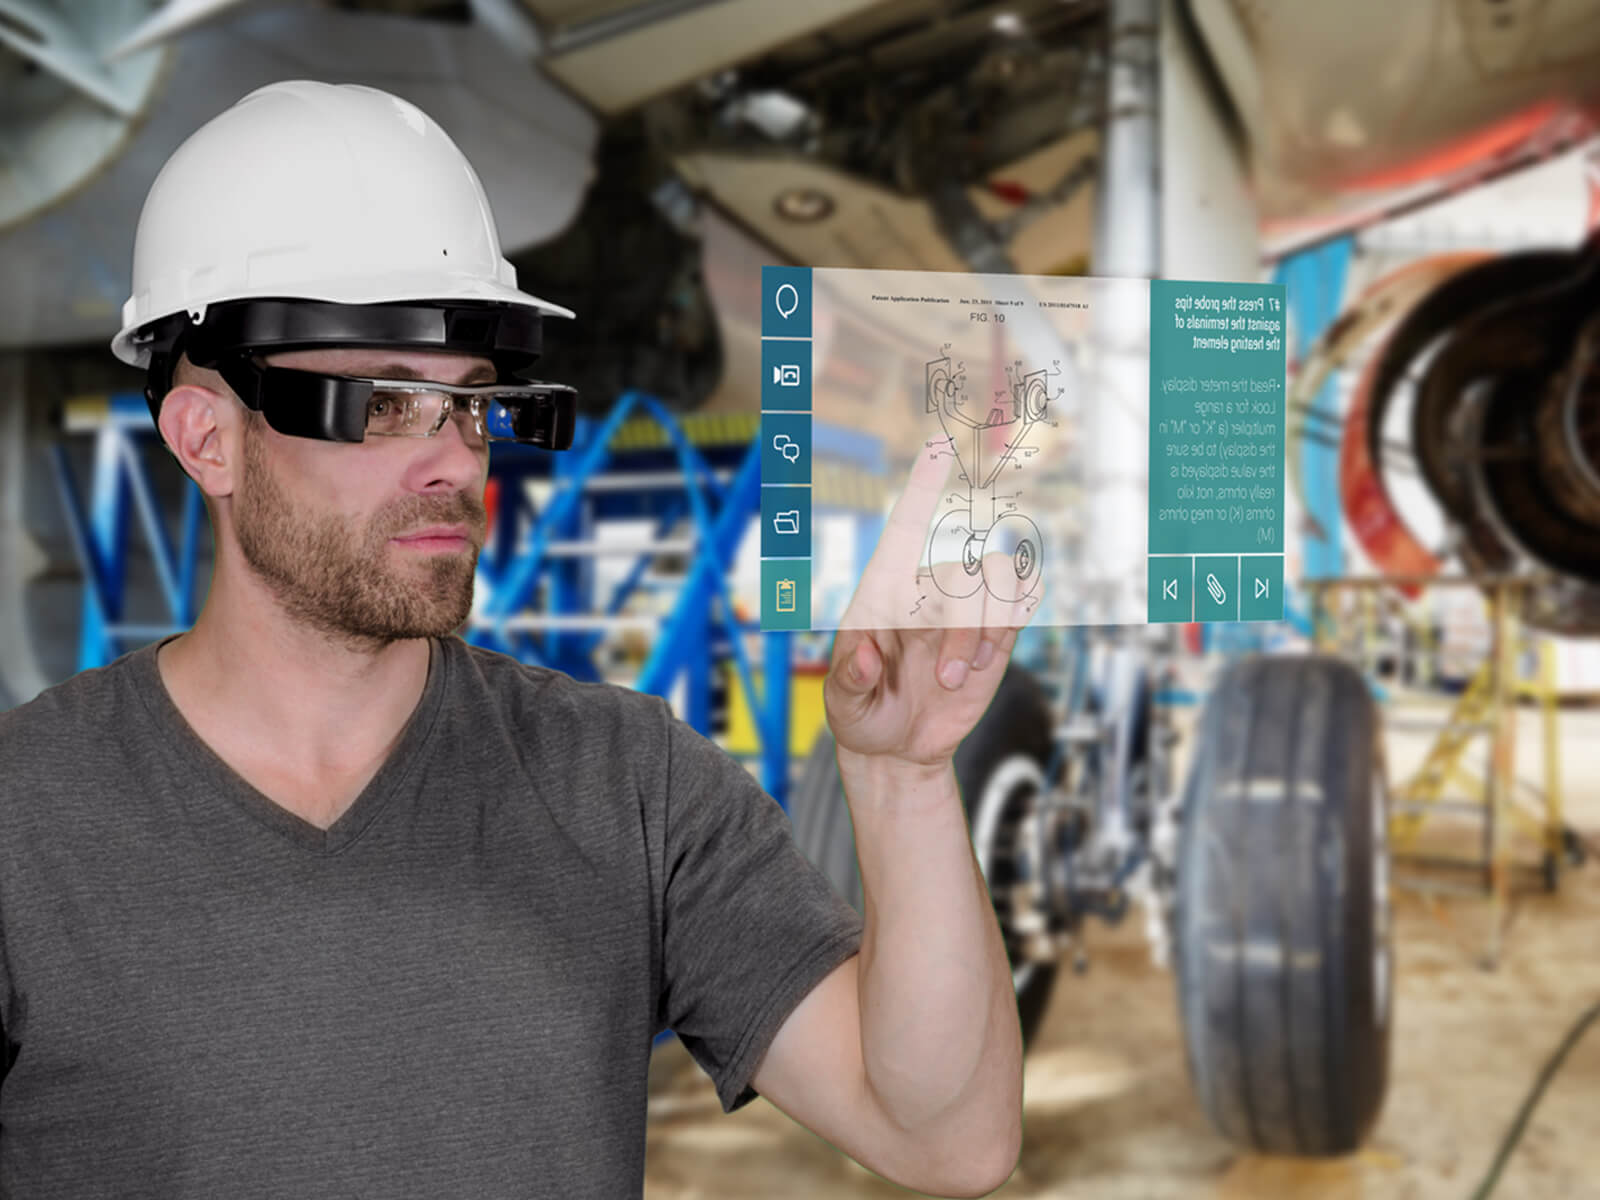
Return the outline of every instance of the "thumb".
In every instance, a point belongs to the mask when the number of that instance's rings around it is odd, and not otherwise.
[[[870,635],[863,630],[844,630],[838,634],[834,654],[834,682],[841,691],[850,695],[864,695],[876,685],[882,664],[882,659]]]

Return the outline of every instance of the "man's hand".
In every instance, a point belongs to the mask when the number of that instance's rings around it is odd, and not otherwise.
[[[824,696],[827,719],[842,752],[888,759],[913,767],[942,768],[991,703],[1019,632],[1035,614],[1045,592],[1041,577],[1029,594],[1015,600],[997,599],[985,583],[963,599],[946,595],[920,563],[933,521],[941,512],[957,458],[944,440],[918,453],[907,485],[893,509],[836,635]],[[995,551],[986,556],[986,572],[1003,580],[1012,569],[1009,554]]]

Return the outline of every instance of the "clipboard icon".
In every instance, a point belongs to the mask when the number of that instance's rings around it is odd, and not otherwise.
[[[778,579],[776,583],[776,611],[782,613],[792,613],[796,611],[796,587],[794,579]]]

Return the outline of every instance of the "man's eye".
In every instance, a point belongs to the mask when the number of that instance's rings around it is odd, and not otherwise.
[[[376,393],[369,398],[367,409],[367,426],[370,431],[391,432],[405,430],[410,413],[406,397],[392,393]]]

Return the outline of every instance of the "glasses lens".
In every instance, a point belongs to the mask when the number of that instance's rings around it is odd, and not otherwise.
[[[440,397],[436,394],[389,391],[374,391],[367,403],[366,433],[384,436],[406,435],[413,432],[424,433],[430,429],[437,414]]]
[[[488,390],[475,394],[450,395],[441,391],[393,387],[373,390],[368,403],[366,431],[368,435],[424,437],[433,436],[443,424],[443,408],[447,404],[465,439],[519,440],[523,434],[519,427],[523,406],[529,402],[525,392]]]

